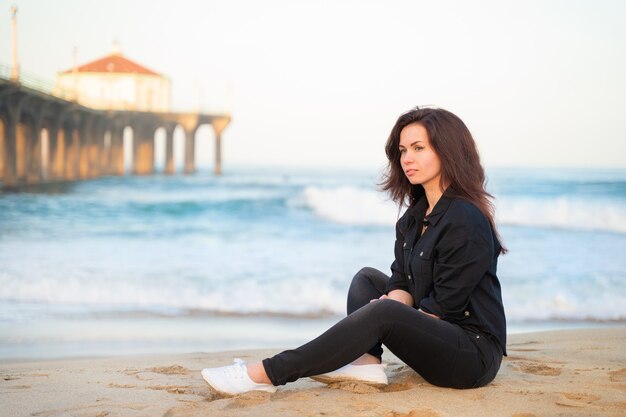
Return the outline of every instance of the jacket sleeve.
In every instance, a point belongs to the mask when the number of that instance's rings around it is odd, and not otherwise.
[[[391,266],[392,275],[387,284],[385,292],[387,294],[391,291],[399,289],[409,292],[409,289],[406,276],[404,269],[404,253],[403,246],[405,242],[401,224],[403,223],[403,219],[400,219],[396,224],[396,238],[394,246],[394,252],[395,258]]]
[[[490,268],[494,255],[494,246],[493,241],[485,231],[459,224],[452,227],[436,246],[437,257],[434,264],[433,273],[433,289],[427,297],[421,300],[420,308],[441,318],[451,321],[458,321],[470,314],[467,309],[471,294]]]

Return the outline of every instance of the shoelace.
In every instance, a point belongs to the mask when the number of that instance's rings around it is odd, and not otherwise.
[[[224,368],[226,374],[228,378],[236,379],[240,380],[244,380],[244,375],[247,375],[247,371],[245,365],[245,361],[239,358],[234,358],[234,365],[228,366]]]

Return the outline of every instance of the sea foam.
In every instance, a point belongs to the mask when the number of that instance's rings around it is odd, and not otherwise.
[[[498,224],[508,226],[530,226],[532,227],[613,232],[618,233],[626,233],[626,201],[614,199],[584,199],[573,197],[538,197],[496,196],[496,219]],[[379,191],[347,186],[331,188],[308,187],[303,190],[303,199],[311,210],[317,215],[329,221],[345,224],[362,225],[393,225],[398,220],[399,209]]]

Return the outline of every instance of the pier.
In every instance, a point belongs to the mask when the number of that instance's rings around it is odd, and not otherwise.
[[[17,7],[11,7],[12,22],[12,66],[0,65],[0,188],[18,188],[26,185],[83,180],[104,176],[126,175],[126,159],[124,153],[124,132],[129,128],[132,132],[132,158],[130,173],[134,175],[150,175],[155,173],[155,133],[162,128],[166,131],[164,174],[174,174],[174,132],[177,127],[184,129],[184,174],[195,173],[195,134],[202,125],[211,125],[215,134],[215,153],[214,174],[221,175],[221,135],[232,119],[229,114],[210,114],[199,112],[171,112],[170,107],[171,86],[168,78],[123,56],[116,42],[111,54],[78,67],[76,60],[72,69],[59,72],[55,86],[51,86],[37,78],[24,73],[20,69],[17,46]]]
[[[222,133],[232,119],[226,114],[183,113],[93,109],[44,91],[33,83],[22,82],[0,74],[0,181],[5,188],[53,182],[83,180],[102,176],[125,175],[123,136],[125,128],[132,129],[133,144],[131,173],[135,175],[149,175],[154,173],[155,131],[161,127],[166,131],[164,174],[174,174],[173,139],[175,127],[180,126],[185,131],[184,174],[195,173],[195,133],[201,125],[211,125],[215,133],[215,158],[214,171],[216,175],[221,174],[221,147]]]

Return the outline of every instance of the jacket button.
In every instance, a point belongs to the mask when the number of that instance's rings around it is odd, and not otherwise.
[[[421,251],[420,254],[421,257],[423,255],[423,251]]]
[[[410,274],[408,276],[409,281],[410,280],[412,279],[412,278]]]
[[[403,245],[403,247],[406,247],[406,242],[404,242]]]
[[[469,311],[465,311],[464,314],[465,317],[469,317],[470,315]]]

